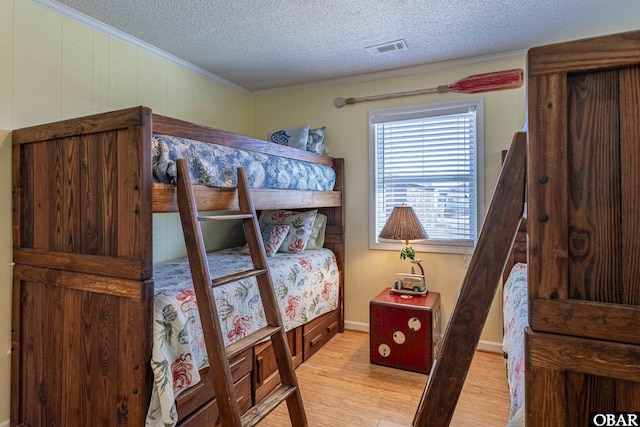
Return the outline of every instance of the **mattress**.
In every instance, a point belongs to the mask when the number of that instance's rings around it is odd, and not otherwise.
[[[523,263],[517,263],[512,269],[503,288],[503,303],[504,329],[503,350],[507,355],[507,375],[511,400],[510,419],[524,406],[525,392],[525,372],[524,345],[525,329],[528,325],[528,302],[527,279],[527,265]]]
[[[187,160],[191,177],[193,183],[212,187],[233,188],[237,187],[237,167],[243,167],[246,172],[249,186],[253,188],[265,188],[322,191],[330,191],[334,188],[336,177],[335,171],[332,167],[246,150],[166,135],[154,134],[152,143],[154,181],[173,185],[176,180],[176,160],[183,157]]]
[[[154,376],[154,385],[146,425],[159,426],[175,425],[177,421],[175,398],[182,391],[200,382],[199,370],[209,365],[187,258],[154,265],[154,280],[155,286],[153,330],[154,338],[151,365]],[[267,258],[285,329],[290,330],[338,308],[339,282],[339,273],[334,253],[327,249],[305,250],[302,254],[279,253]],[[255,278],[249,278],[215,288],[214,292],[225,343],[227,345],[265,326],[266,321]],[[250,256],[240,254],[240,247],[209,253],[207,257],[212,279],[252,268]]]

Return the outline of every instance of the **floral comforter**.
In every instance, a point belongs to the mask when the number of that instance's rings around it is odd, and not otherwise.
[[[517,263],[512,269],[503,290],[504,330],[503,351],[508,355],[507,362],[507,371],[511,401],[510,418],[514,416],[519,409],[524,407],[525,389],[524,332],[528,324],[527,264]]]
[[[147,416],[146,426],[174,426],[177,421],[175,398],[180,392],[200,381],[199,370],[209,365],[188,263],[185,259],[154,265],[155,298],[154,303],[154,341],[151,364],[154,375],[154,384],[151,401]],[[328,249],[306,251],[300,254],[280,253],[268,258],[271,275],[286,330],[292,329],[338,307],[339,273],[334,254]],[[254,277],[215,288],[214,292],[225,341],[227,345],[266,325],[264,311]],[[240,247],[207,254],[212,278],[220,277],[251,268],[250,256],[240,254]]]
[[[179,158],[187,159],[192,182],[213,187],[232,188],[237,187],[237,167],[243,167],[246,173],[249,186],[253,188],[267,188],[324,191],[333,191],[336,178],[335,170],[329,166],[310,163],[261,153],[171,136],[155,134],[152,141],[153,165],[153,177],[159,182],[171,184],[175,183],[177,174],[175,160]]]

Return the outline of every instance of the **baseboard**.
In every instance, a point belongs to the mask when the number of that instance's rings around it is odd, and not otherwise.
[[[494,353],[503,354],[503,350],[502,343],[500,343],[489,341],[484,341],[482,340],[478,343],[477,350]]]
[[[482,340],[478,343],[477,350],[501,354],[503,353],[502,347],[502,343]],[[355,331],[369,333],[370,328],[369,324],[360,322],[345,321],[345,329]]]
[[[9,422],[10,424],[9,420],[7,420],[5,421],[0,423],[0,427],[9,427]]]
[[[345,321],[345,329],[355,331],[369,333],[369,324],[360,322]]]

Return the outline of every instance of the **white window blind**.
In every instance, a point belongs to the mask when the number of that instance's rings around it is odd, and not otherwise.
[[[375,208],[373,218],[372,231],[378,244],[378,236],[393,208],[403,203],[412,206],[429,236],[428,240],[413,245],[420,245],[455,248],[473,248],[478,232],[478,200],[479,194],[478,145],[478,111],[482,106],[481,100],[472,100],[462,104],[458,103],[400,110],[379,110],[370,112],[370,124],[373,134],[373,155]]]

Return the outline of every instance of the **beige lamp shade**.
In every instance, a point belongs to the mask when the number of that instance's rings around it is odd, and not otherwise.
[[[397,240],[401,240],[407,242],[413,240],[421,240],[429,238],[427,234],[411,206],[405,206],[404,204],[401,206],[394,207],[385,225],[379,235],[380,238]]]

